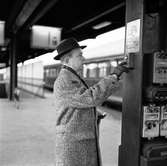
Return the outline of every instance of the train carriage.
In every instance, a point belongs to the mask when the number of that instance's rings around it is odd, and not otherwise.
[[[54,81],[55,81],[58,75],[61,68],[61,64],[56,64],[52,65],[48,65],[44,66],[44,88],[48,89],[49,90],[53,90]]]
[[[117,65],[124,60],[124,55],[122,54],[118,55],[99,58],[86,59],[84,63],[83,70],[83,77],[89,86],[91,86],[98,82],[100,79],[110,74]],[[53,88],[54,82],[56,79],[58,75],[61,68],[61,64],[53,64],[55,65],[50,65],[44,66],[44,82],[45,82],[44,86],[45,88],[50,90],[53,91]],[[120,83],[118,91],[116,91],[108,101],[115,101],[112,103],[116,103],[120,104],[121,103],[122,91],[122,81],[124,80],[120,80]]]

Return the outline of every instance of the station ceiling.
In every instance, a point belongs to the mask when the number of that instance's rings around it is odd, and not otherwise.
[[[20,0],[4,0],[0,2],[0,20],[5,21],[5,34],[7,50],[1,49],[0,54],[0,62],[8,62],[9,58],[9,50],[8,45],[15,34],[20,34],[20,36],[24,36],[24,34],[28,32],[32,25],[41,25],[57,27],[62,27],[62,39],[73,36],[79,41],[89,38],[93,38],[102,33],[124,26],[125,22],[125,0],[81,0]],[[49,50],[34,50],[27,48],[22,47],[22,42],[19,48],[25,50],[21,57],[18,57],[18,61],[24,61],[27,59],[32,58],[41,54]],[[110,22],[110,25],[103,28],[97,29],[93,29],[93,26],[100,24],[105,22]]]
[[[73,36],[79,41],[90,38],[93,38],[102,33],[121,27],[125,25],[125,0],[2,0],[0,3],[0,20],[5,21],[5,48],[0,47],[0,63],[4,62],[8,64],[9,60],[9,53],[13,48],[10,47],[10,43],[17,34],[18,38],[21,42],[19,42],[18,46],[20,51],[17,57],[18,62],[22,62],[40,55],[51,50],[30,49],[29,45],[30,41],[30,35],[29,33],[33,25],[40,25],[58,27],[62,27],[62,39]],[[162,9],[158,7],[166,6],[166,0],[147,0],[147,6],[148,10],[153,11],[158,9],[156,8]],[[93,27],[102,23],[107,23],[106,22],[111,24],[107,26],[99,29]],[[166,9],[163,10],[166,11]]]
[[[62,39],[73,36],[79,41],[90,38],[93,38],[102,33],[121,27],[125,25],[125,0],[4,0],[0,2],[0,19],[6,22],[5,28],[6,44],[7,50],[0,48],[0,63],[4,62],[8,63],[9,59],[9,44],[11,40],[17,33],[23,41],[28,41],[26,39],[33,24],[34,25],[41,25],[57,27],[61,27],[63,31],[62,32]],[[31,58],[38,56],[48,51],[49,50],[33,50],[26,46],[29,44],[25,42],[21,42],[18,46],[22,53],[20,57],[18,54],[18,62],[24,61]],[[95,26],[105,22],[109,23],[111,24],[107,26],[99,29],[92,28]],[[160,2],[165,0],[159,0]],[[158,1],[152,0],[156,2]]]
[[[83,40],[83,39],[96,37],[97,35],[110,30],[123,26],[125,23],[125,4],[124,0],[87,0],[60,0],[53,6],[54,7],[45,14],[37,23],[38,24],[53,26],[63,27],[63,37],[74,36],[79,40]],[[94,30],[92,27],[99,24],[105,22],[111,22],[111,25],[107,26],[106,28],[102,28],[98,30]]]

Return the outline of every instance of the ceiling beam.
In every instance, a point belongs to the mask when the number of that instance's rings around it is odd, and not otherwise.
[[[107,10],[104,12],[86,21],[76,26],[72,27],[70,31],[74,31],[84,26],[86,26],[86,25],[91,23],[101,18],[102,17],[107,15],[110,14],[110,13],[115,11],[125,6],[125,2],[123,2],[115,6],[108,10]],[[69,33],[68,31],[67,33]]]
[[[32,14],[42,1],[43,0],[27,0],[18,16],[17,16],[14,24],[12,29],[15,34],[25,23]]]
[[[7,35],[8,36],[11,30],[11,27],[13,23],[14,23],[17,16],[21,10],[25,2],[25,0],[16,0],[15,4],[14,5],[11,10],[12,11],[7,19],[5,27],[5,32]]]
[[[7,20],[6,25],[5,31],[8,36],[10,32],[16,33],[19,29],[23,27],[23,26],[28,27],[32,26],[34,24],[50,10],[58,1],[59,0],[26,0],[28,1],[22,0],[17,0],[14,6],[10,15]]]
[[[53,7],[59,0],[46,0],[48,1],[43,1],[43,3],[41,3],[37,10],[34,12],[30,20],[27,22],[26,27],[31,27],[33,25],[39,20]]]

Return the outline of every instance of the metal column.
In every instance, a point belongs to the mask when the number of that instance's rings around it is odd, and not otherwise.
[[[152,61],[153,53],[158,50],[167,50],[167,37],[166,26],[167,28],[166,19],[167,17],[165,9],[161,10],[162,6],[159,0],[155,1],[147,0],[126,0],[126,29],[125,52],[128,57],[130,67],[135,67],[130,73],[125,76],[124,81],[124,95],[123,102],[122,125],[122,135],[121,144],[119,148],[119,166],[140,166],[143,164],[141,159],[144,145],[148,145],[151,141],[148,139],[144,139],[142,134],[143,128],[143,105],[147,102],[145,96],[146,92],[146,88],[153,85],[152,79],[150,79],[154,71],[150,70],[149,64],[151,67]],[[152,143],[160,142],[165,139],[159,136],[157,139],[152,141]],[[160,160],[163,164],[167,161],[163,158],[158,161],[158,159],[155,161],[160,162]],[[139,34],[137,37],[137,29],[139,29]],[[148,165],[151,165],[156,162],[152,160],[152,163]],[[143,163],[148,163],[148,160]]]
[[[9,100],[13,100],[13,95],[15,87],[17,87],[17,54],[18,50],[16,37],[14,37],[10,44],[10,79],[9,94]]]
[[[128,35],[127,29],[128,29],[130,25],[129,23],[135,21],[135,20],[139,20],[140,24],[139,31],[139,40],[138,44],[139,44],[138,48],[136,49],[131,57],[129,57],[133,62],[134,70],[127,74],[124,79],[123,102],[122,124],[122,134],[121,145],[119,148],[119,166],[139,166],[140,162],[139,160],[140,158],[140,153],[141,125],[142,113],[141,109],[142,103],[142,76],[143,64],[142,43],[143,22],[144,8],[144,0],[126,0],[126,35],[125,50],[129,47],[129,43],[127,41]]]

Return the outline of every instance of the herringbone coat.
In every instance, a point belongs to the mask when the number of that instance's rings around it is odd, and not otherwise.
[[[94,108],[95,107],[102,104],[102,102],[108,98],[118,87],[118,81],[114,77],[110,76],[103,79],[98,83],[92,87],[91,86],[88,90],[76,75],[70,71],[62,68],[54,84],[54,92],[55,100],[54,98],[56,116],[55,133],[55,166],[100,166],[101,163],[98,139],[97,118],[97,114]]]

